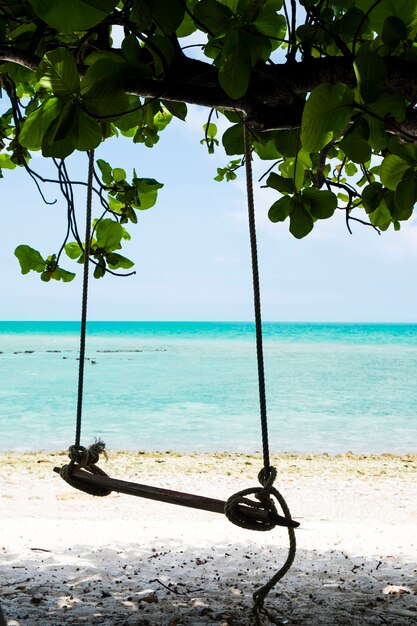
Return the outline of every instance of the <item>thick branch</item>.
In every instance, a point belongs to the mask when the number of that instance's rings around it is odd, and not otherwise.
[[[34,71],[37,69],[40,59],[30,54],[20,50],[14,49],[4,46],[0,46],[0,61],[5,62],[10,62],[15,63],[22,66]]]
[[[333,84],[339,82],[356,87],[356,79],[352,63],[344,57],[330,57],[292,63],[258,66],[254,69],[247,94],[241,100],[232,100],[220,87],[216,68],[211,64],[189,58],[180,52],[171,65],[166,77],[162,80],[146,79],[139,76],[126,78],[123,84],[127,92],[143,97],[157,98],[220,109],[242,111],[252,125],[259,130],[273,130],[300,127],[305,96],[316,87],[325,82]],[[411,103],[417,102],[417,83],[416,64],[391,57],[386,57],[387,77],[382,89],[385,93],[399,93]],[[0,61],[15,62],[34,71],[40,60],[23,52],[0,46]],[[402,131],[417,138],[417,115],[415,109],[409,108],[406,120],[400,124],[387,123],[387,130]]]
[[[341,57],[332,57],[291,64],[258,67],[254,69],[248,91],[244,98],[234,101],[229,98],[218,84],[216,72],[213,66],[184,57],[178,65],[178,69],[166,79],[160,81],[131,78],[125,84],[126,89],[131,93],[139,96],[154,97],[228,110],[238,110],[243,112],[253,126],[259,130],[276,130],[300,127],[305,96],[316,87],[325,82],[332,84],[339,82],[355,87],[357,83],[352,63]],[[417,101],[417,87],[416,64],[387,57],[387,78],[381,90],[387,93],[399,93],[411,102]],[[417,115],[415,109],[408,109],[406,120],[400,124],[386,123],[390,126],[387,130],[401,131],[417,137]]]

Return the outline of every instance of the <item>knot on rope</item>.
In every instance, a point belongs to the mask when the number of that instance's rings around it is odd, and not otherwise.
[[[73,445],[69,447],[68,454],[70,460],[80,468],[86,468],[95,465],[99,460],[100,454],[104,453],[105,457],[107,458],[105,450],[105,442],[98,440],[86,449],[84,446],[77,446]]]
[[[231,496],[226,502],[224,511],[226,516],[231,522],[240,527],[252,530],[265,531],[271,530],[278,525],[284,525],[280,520],[284,519],[278,513],[275,503],[271,496],[276,498],[284,512],[286,518],[291,519],[290,513],[282,496],[273,486],[277,473],[275,468],[269,467],[260,471],[258,479],[262,486],[242,490]],[[267,519],[260,520],[249,517],[240,505],[244,505],[252,509],[268,511],[270,514]],[[247,496],[254,496],[255,499],[251,499]]]
[[[102,440],[98,440],[88,448],[74,445],[69,447],[68,454],[71,462],[60,469],[60,476],[69,484],[73,487],[88,494],[98,496],[106,496],[110,494],[111,490],[98,486],[88,485],[76,478],[72,471],[75,469],[83,469],[92,474],[98,474],[102,476],[108,476],[103,470],[96,465],[100,458],[100,454],[104,454],[106,459],[105,444]]]
[[[277,471],[275,467],[270,466],[268,467],[263,467],[258,474],[258,482],[262,485],[265,495],[269,495],[272,491],[275,480],[277,476]],[[261,496],[257,496],[261,498],[264,496],[260,495]]]

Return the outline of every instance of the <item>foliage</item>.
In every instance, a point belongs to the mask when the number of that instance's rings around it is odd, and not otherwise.
[[[216,180],[235,180],[243,155],[243,123],[251,128],[253,154],[265,162],[264,184],[278,194],[268,213],[272,222],[288,222],[291,235],[301,239],[312,230],[316,221],[332,217],[338,209],[344,211],[349,231],[353,220],[370,225],[376,230],[399,229],[402,221],[410,219],[417,196],[417,82],[417,0],[179,0],[22,0],[5,0],[0,7],[0,85],[11,106],[0,116],[0,172],[19,166],[25,168],[39,186],[41,179],[29,164],[33,151],[52,159],[58,176],[52,181],[60,186],[68,206],[68,232],[58,252],[45,257],[25,244],[15,250],[24,274],[33,269],[44,280],[71,280],[74,274],[59,267],[62,252],[77,262],[83,259],[84,244],[78,233],[72,190],[80,182],[70,180],[64,160],[75,151],[93,151],[110,137],[123,135],[152,149],[173,117],[187,120],[187,104],[200,104],[210,109],[202,143],[213,153],[221,144],[232,160],[217,172]],[[94,179],[95,195],[103,212],[95,220],[91,244],[91,257],[96,277],[132,268],[133,263],[118,252],[129,235],[125,227],[138,222],[137,211],[154,206],[161,183],[134,175],[129,183],[125,170],[97,159]],[[212,119],[212,110],[228,119],[229,125],[221,138]],[[189,56],[189,35],[199,48],[199,58]]]

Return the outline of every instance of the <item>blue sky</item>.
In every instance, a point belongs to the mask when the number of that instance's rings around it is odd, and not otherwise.
[[[187,124],[176,120],[162,133],[160,142],[151,150],[123,139],[110,141],[98,150],[96,156],[132,172],[134,166],[139,175],[156,178],[165,185],[154,208],[139,214],[139,224],[131,228],[132,241],[127,244],[125,253],[136,262],[136,275],[126,279],[110,277],[90,282],[89,319],[111,320],[251,320],[253,316],[249,246],[243,169],[237,181],[221,184],[213,180],[218,166],[223,166],[230,160],[221,149],[213,157],[200,143],[207,111],[192,107]],[[256,201],[263,313],[264,320],[291,321],[366,321],[417,322],[417,295],[415,285],[417,266],[417,226],[415,220],[405,224],[400,233],[388,232],[379,236],[370,228],[354,224],[354,235],[347,232],[341,212],[335,219],[321,222],[305,240],[297,241],[289,233],[287,224],[272,224],[267,217],[268,208],[276,198],[275,193],[257,186]],[[20,242],[31,245],[46,255],[58,250],[65,230],[65,207],[55,189],[44,187],[48,199],[58,198],[57,205],[45,206],[33,185],[23,170],[13,170],[0,180],[0,251],[2,302],[0,319],[47,319],[56,320],[77,319],[80,315],[81,271],[72,284],[44,283],[33,272],[23,277],[13,251]],[[86,160],[82,155],[70,160],[71,171],[75,177],[86,177]],[[33,167],[45,172],[46,164],[39,156],[32,160]],[[258,162],[255,167],[258,178],[267,166]],[[61,265],[69,269],[79,268],[69,260]],[[81,194],[77,207],[82,215],[84,198]]]

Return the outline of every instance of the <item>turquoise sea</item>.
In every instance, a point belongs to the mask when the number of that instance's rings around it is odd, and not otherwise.
[[[82,440],[85,446],[101,436],[109,449],[201,451],[256,451],[261,449],[254,325],[249,323],[151,322],[89,322],[88,326]],[[306,453],[328,452],[381,453],[417,452],[417,325],[389,324],[349,324],[265,323],[264,328],[264,345],[270,444],[272,452],[287,451]],[[79,322],[0,322],[0,450],[54,450],[67,448],[74,440],[78,372]]]

